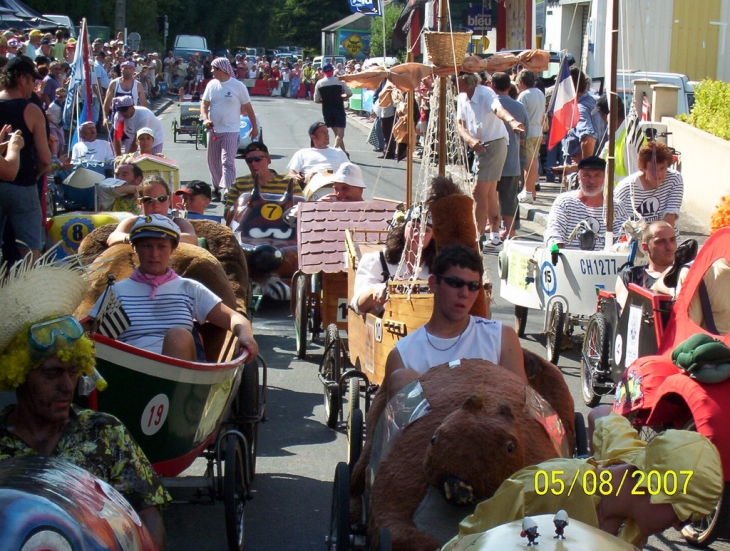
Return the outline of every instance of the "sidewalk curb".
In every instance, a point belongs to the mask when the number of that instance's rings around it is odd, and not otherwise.
[[[155,106],[153,112],[157,117],[161,114],[171,106],[177,100],[165,98],[159,106]]]

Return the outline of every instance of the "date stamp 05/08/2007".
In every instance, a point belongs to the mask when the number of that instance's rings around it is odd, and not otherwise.
[[[559,497],[565,493],[570,497],[574,491],[579,491],[589,495],[618,495],[626,484],[631,485],[631,495],[655,495],[662,493],[667,495],[686,494],[689,483],[695,471],[689,470],[669,470],[661,472],[656,470],[645,472],[637,469],[632,472],[625,470],[621,478],[614,479],[612,471],[608,470],[596,471],[592,469],[587,469],[582,471],[578,469],[572,477],[565,477],[565,471],[559,470],[536,470],[534,479],[535,493],[539,495],[545,495],[549,492]]]

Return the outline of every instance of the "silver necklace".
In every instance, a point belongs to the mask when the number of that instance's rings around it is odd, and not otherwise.
[[[467,322],[467,325],[458,336],[455,342],[445,348],[439,348],[433,344],[434,343],[430,340],[428,330],[424,329],[428,343],[437,351],[447,351],[456,346],[465,332],[469,325]]]

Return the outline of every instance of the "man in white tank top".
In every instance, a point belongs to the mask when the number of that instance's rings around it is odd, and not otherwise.
[[[454,360],[479,358],[501,365],[527,382],[524,370],[523,352],[516,332],[502,323],[473,316],[468,314],[477,297],[477,292],[482,288],[483,266],[481,257],[475,250],[462,245],[449,245],[440,250],[434,261],[432,276],[428,279],[430,288],[434,296],[434,305],[431,317],[425,325],[403,338],[390,353],[386,362],[386,382],[390,397],[406,384],[435,366]]]

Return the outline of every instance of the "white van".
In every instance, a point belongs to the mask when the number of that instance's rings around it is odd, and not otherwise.
[[[676,73],[655,72],[641,71],[619,71],[617,75],[617,91],[621,96],[627,109],[633,98],[634,80],[647,79],[654,80],[661,84],[669,84],[679,87],[678,96],[677,115],[682,114],[689,114],[692,109],[694,102],[694,87],[687,75]]]
[[[331,62],[329,61],[334,60],[333,64],[335,68],[338,63],[345,65],[347,60],[344,56],[317,56],[313,58],[312,66],[315,70],[323,65],[323,61],[325,59],[324,63]]]
[[[43,17],[57,23],[59,27],[63,27],[67,29],[69,33],[71,38],[76,38],[76,31],[74,27],[73,23],[70,17],[66,15],[43,14]]]

